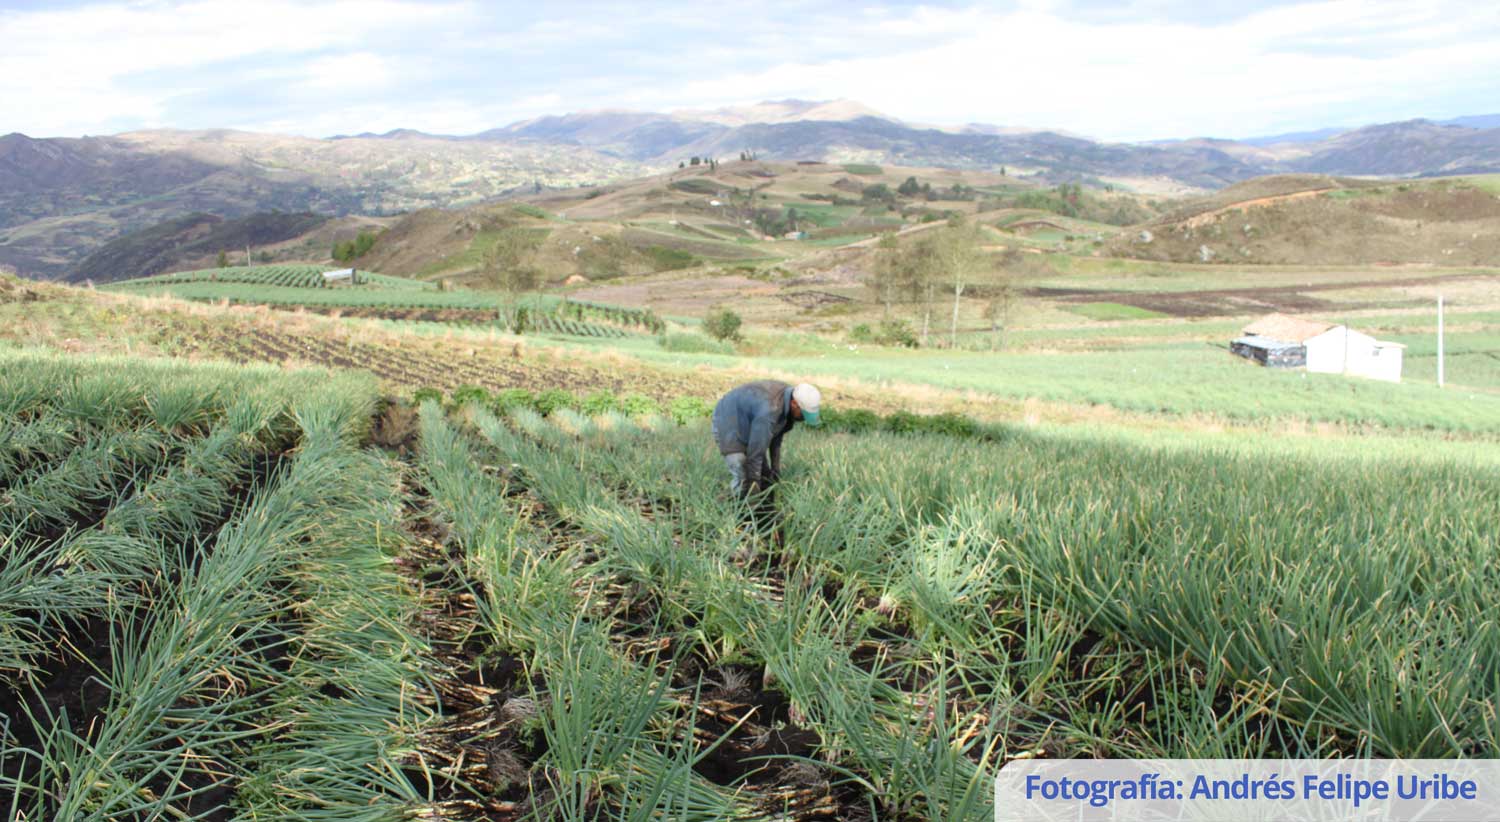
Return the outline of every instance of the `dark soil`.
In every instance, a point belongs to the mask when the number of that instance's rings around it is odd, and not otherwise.
[[[146,620],[146,610],[130,611],[129,625],[115,624],[100,616],[91,616],[73,625],[56,625],[59,641],[53,656],[39,662],[40,673],[28,682],[0,682],[0,720],[14,747],[39,751],[43,739],[27,716],[33,717],[45,727],[66,714],[68,730],[82,738],[91,740],[95,727],[113,695],[107,683],[111,673],[114,638],[127,630],[139,630]],[[227,806],[234,795],[234,785],[207,771],[188,771],[177,780],[161,775],[149,785],[160,795],[183,789],[202,792],[173,803],[179,811],[213,822],[232,818]],[[259,453],[252,457],[243,480],[230,490],[230,502],[201,525],[196,535],[175,547],[187,553],[194,566],[203,556],[198,549],[210,544],[210,537],[224,527],[252,494],[269,483],[279,467],[282,453]],[[34,760],[17,757],[0,762],[0,776],[21,779],[34,767]],[[176,582],[175,577],[140,582],[141,587],[160,591]],[[108,512],[106,504],[87,526],[92,528]],[[225,768],[207,763],[220,773]],[[151,591],[143,591],[148,602]]]

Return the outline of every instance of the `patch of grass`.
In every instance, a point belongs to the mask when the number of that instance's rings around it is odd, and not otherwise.
[[[668,271],[689,268],[697,264],[698,260],[693,254],[687,251],[659,245],[651,245],[641,251],[649,258],[655,271]]]
[[[540,207],[526,203],[516,203],[512,205],[512,210],[520,214],[540,219],[552,219],[553,215]]]
[[[657,340],[662,350],[683,353],[702,353],[733,354],[735,350],[731,343],[713,339],[703,334],[682,332],[677,332],[662,335]]]
[[[804,241],[807,245],[822,247],[836,247],[867,239],[875,235],[867,233],[857,233],[855,234],[841,234],[811,239]]]
[[[1120,320],[1153,319],[1168,316],[1162,313],[1134,306],[1110,302],[1093,302],[1081,304],[1064,306],[1064,310],[1095,320],[1107,321]]]
[[[786,205],[791,209],[795,209],[800,220],[810,220],[821,228],[835,227],[844,224],[850,217],[858,215],[861,209],[857,206],[837,206],[825,203],[801,202],[791,202]]]
[[[1465,178],[1468,182],[1481,189],[1495,194],[1500,195],[1500,174],[1493,174],[1489,175],[1481,175]]]
[[[669,188],[686,193],[705,195],[712,195],[729,187],[711,178],[703,177],[694,177],[676,181],[670,183]]]
[[[424,279],[444,273],[479,269],[483,264],[484,256],[500,241],[502,232],[515,232],[523,235],[532,250],[540,247],[549,237],[552,229],[544,226],[523,226],[519,227],[509,227],[497,230],[483,230],[475,234],[468,247],[461,251],[438,260],[424,267],[418,276]]]

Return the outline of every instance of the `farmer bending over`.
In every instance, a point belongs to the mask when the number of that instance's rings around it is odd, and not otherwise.
[[[713,436],[731,474],[731,490],[743,500],[770,490],[779,479],[782,436],[799,420],[814,428],[819,425],[820,392],[814,386],[804,383],[794,387],[781,381],[764,380],[744,384],[730,391],[717,403],[712,418]]]

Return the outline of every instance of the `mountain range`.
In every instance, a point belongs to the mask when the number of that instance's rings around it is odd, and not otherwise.
[[[434,135],[408,129],[323,139],[231,131],[147,131],[100,137],[35,139],[17,133],[0,138],[0,264],[32,276],[63,277],[91,250],[124,233],[199,212],[232,218],[268,211],[391,214],[427,207],[461,206],[543,187],[566,187],[650,174],[696,157],[732,158],[749,151],[759,158],[1006,170],[1045,182],[1080,181],[1142,189],[1214,189],[1268,173],[1309,172],[1355,176],[1421,176],[1500,172],[1500,115],[1480,115],[1441,122],[1414,120],[1347,130],[1327,129],[1241,140],[1203,138],[1145,143],[1110,143],[1053,130],[974,124],[944,128],[904,122],[854,102],[783,100],[727,109],[662,113],[610,110],[541,117],[469,135]]]

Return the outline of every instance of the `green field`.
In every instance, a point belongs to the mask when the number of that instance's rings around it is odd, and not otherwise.
[[[1146,319],[1157,319],[1168,316],[1159,312],[1123,304],[1108,302],[1098,302],[1067,306],[1066,310],[1094,320],[1108,321]]]
[[[1334,423],[1357,427],[1493,435],[1500,434],[1500,397],[1492,370],[1463,372],[1483,391],[1465,390],[1456,375],[1449,378],[1456,386],[1444,391],[1424,381],[1421,366],[1405,383],[1393,384],[1338,375],[1264,369],[1228,353],[1227,341],[1166,341],[1061,353],[997,353],[962,351],[911,351],[873,347],[854,350],[842,345],[756,356],[751,362],[763,370],[877,386],[923,385],[1015,400],[1035,399],[1169,416],[1195,415],[1253,424],[1271,424],[1276,419]],[[748,363],[737,356],[665,352],[644,342],[620,344],[621,349],[646,360],[684,367],[705,364],[729,367]],[[1103,341],[1121,331],[1100,331]]]
[[[503,304],[502,298],[493,292],[455,290],[451,292],[413,289],[307,288],[288,286],[199,281],[138,284],[134,280],[104,288],[144,295],[168,295],[182,299],[204,301],[226,300],[232,303],[261,304],[290,306],[299,305],[334,307],[338,306],[401,309],[496,309]]]
[[[123,281],[100,289],[141,296],[166,296],[195,301],[331,309],[363,309],[387,312],[454,311],[493,314],[492,318],[471,318],[471,322],[493,322],[516,329],[518,311],[525,311],[524,329],[537,332],[599,338],[616,338],[631,330],[661,331],[662,323],[652,312],[537,295],[511,299],[497,293],[462,289],[443,291],[432,284],[369,273],[360,275],[369,279],[356,286],[325,287],[318,267],[282,267],[260,272],[253,269],[219,269]]]
[[[359,284],[334,286],[327,284],[322,275],[325,271],[335,270],[332,266],[298,264],[217,268],[164,274],[112,283],[104,287],[108,289],[151,289],[165,285],[200,284],[238,284],[276,287],[346,289],[362,291],[391,290],[418,291],[433,291],[438,287],[434,284],[405,278],[387,276],[365,271],[357,271]]]
[[[847,347],[816,335],[766,333],[704,353],[666,350],[654,336],[586,341],[583,324],[622,328],[655,314],[586,303],[535,301],[539,319],[565,324],[555,341],[414,321],[318,320],[275,334],[285,314],[193,306],[177,333],[239,335],[208,351],[284,347],[388,376],[467,374],[480,383],[381,398],[368,374],[36,353],[0,353],[0,708],[0,789],[29,818],[450,818],[475,802],[501,817],[682,819],[989,818],[995,768],[1017,755],[1170,757],[1483,756],[1500,755],[1500,648],[1484,610],[1500,591],[1491,524],[1500,516],[1500,393],[1269,371],[1230,357],[1219,339],[1234,323],[1146,320],[1015,332],[1013,353]],[[703,419],[720,383],[761,370],[826,379],[830,426],[789,434],[776,520],[746,523]],[[132,324],[136,302],[82,292],[17,304],[16,325],[49,315],[58,344]],[[1039,400],[1078,410],[1080,422],[913,417],[901,403],[937,402],[937,386],[976,409]],[[123,295],[182,288],[229,289],[413,301],[471,294],[394,288],[331,289],[205,280],[122,287]],[[1473,373],[1499,341],[1483,311],[1452,321],[1450,375]],[[1407,343],[1410,374],[1434,353],[1424,317],[1369,316],[1370,326]],[[604,352],[621,394],[532,377]],[[896,403],[863,416],[854,395]],[[153,323],[184,307],[150,303]]]

